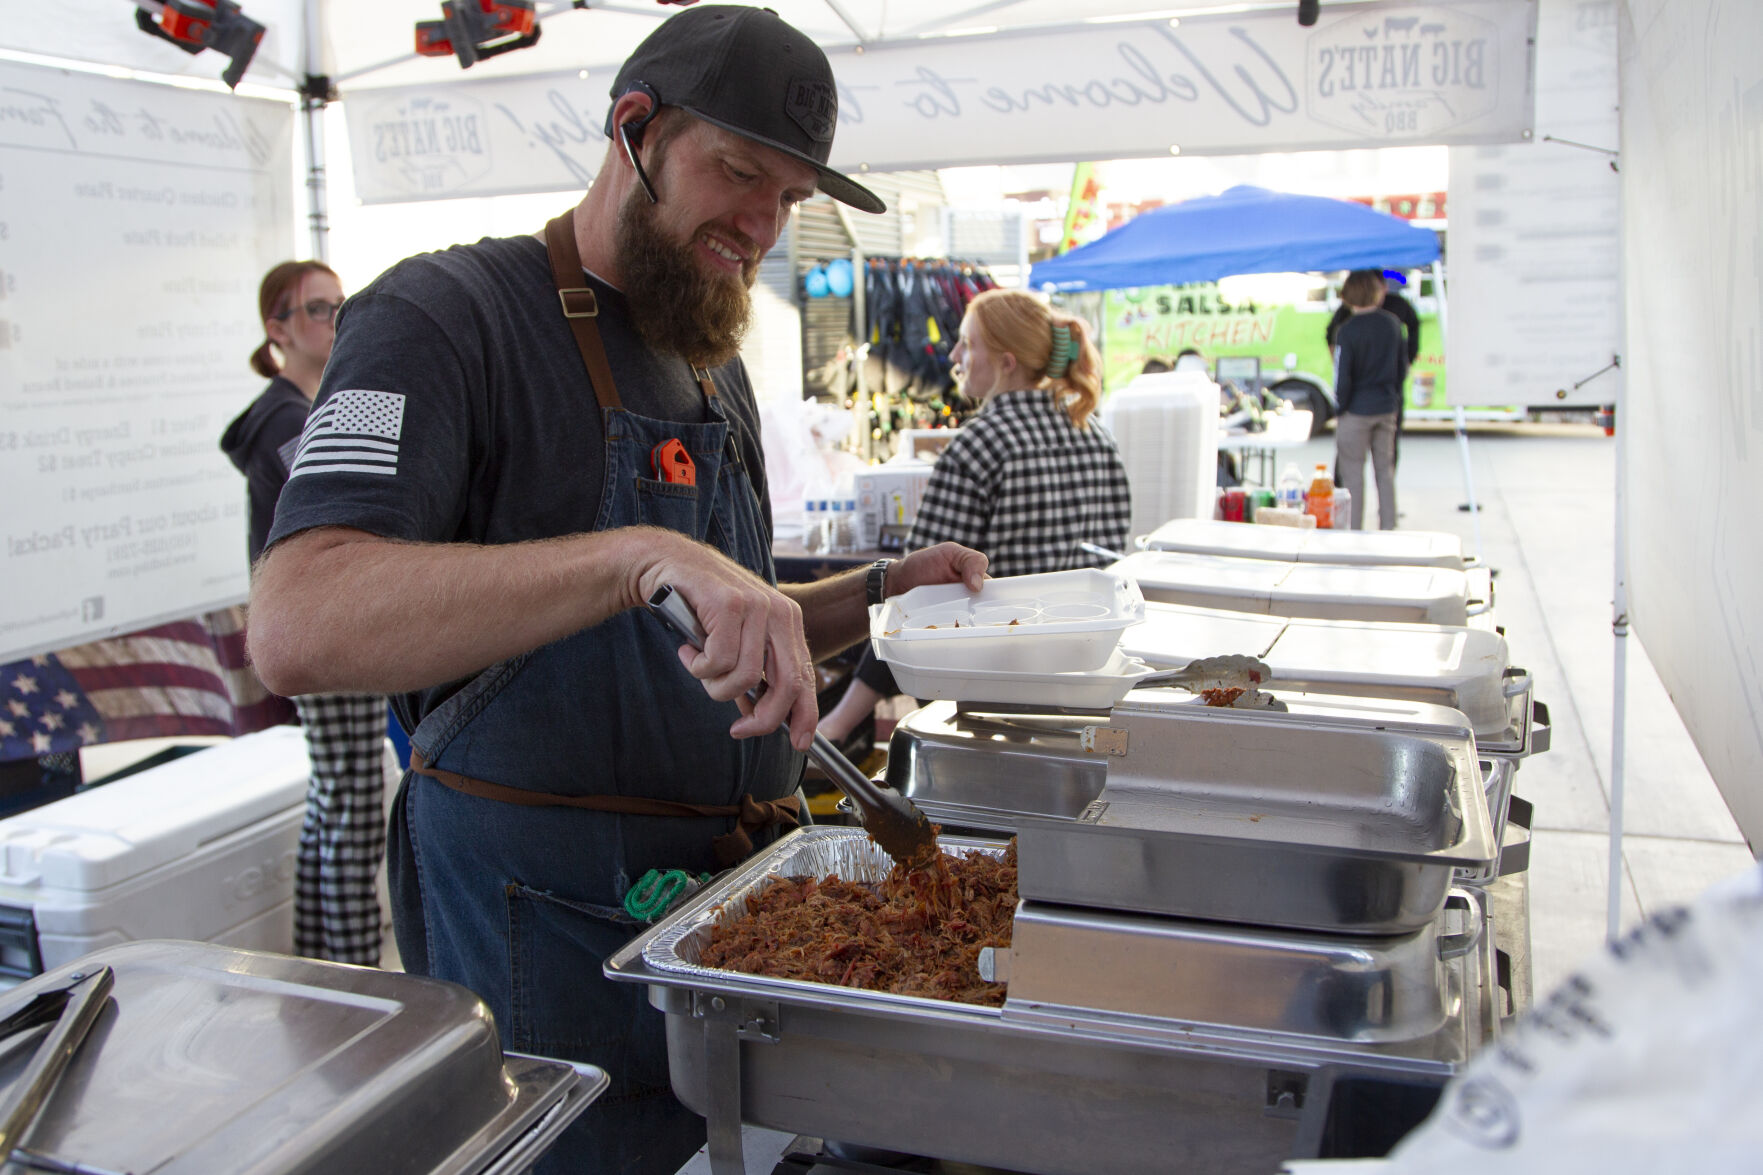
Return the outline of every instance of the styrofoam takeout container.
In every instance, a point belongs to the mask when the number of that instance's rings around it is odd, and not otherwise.
[[[1100,710],[1114,706],[1144,678],[1159,671],[1145,663],[1116,649],[1106,664],[1097,670],[1047,673],[969,668],[942,669],[917,667],[897,660],[889,664],[896,683],[905,692],[917,698],[988,704],[1045,705]]]
[[[1099,670],[1109,662],[1125,630],[1144,618],[1145,599],[1133,579],[1093,568],[1069,571],[986,580],[980,592],[971,593],[961,583],[920,587],[893,598],[871,611],[871,636],[876,655],[888,663],[901,662],[916,668],[1025,672],[1043,674]]]

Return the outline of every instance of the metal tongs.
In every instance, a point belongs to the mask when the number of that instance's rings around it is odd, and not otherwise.
[[[42,992],[0,1020],[0,1042],[17,1033],[48,1026],[48,1031],[22,1072],[0,1103],[0,1157],[30,1168],[58,1172],[93,1172],[93,1168],[25,1150],[19,1143],[27,1133],[104,1007],[115,978],[111,968],[103,965],[90,973],[74,973],[64,986]]]
[[[1154,673],[1135,682],[1134,689],[1174,686],[1183,686],[1195,694],[1209,688],[1238,688],[1251,694],[1272,677],[1272,671],[1259,658],[1239,654],[1217,656],[1198,659],[1181,668]]]
[[[1285,703],[1261,689],[1273,677],[1270,668],[1258,658],[1241,654],[1198,658],[1182,668],[1150,674],[1134,683],[1133,689],[1180,686],[1197,695],[1209,689],[1237,689],[1243,692],[1229,703],[1230,708],[1287,711]]]
[[[923,812],[906,797],[869,779],[829,740],[816,730],[808,754],[851,801],[867,834],[894,860],[907,868],[921,868],[934,860],[939,850],[934,828]],[[663,585],[648,600],[648,608],[685,643],[701,651],[706,637],[689,603],[670,585]],[[748,690],[748,697],[757,702],[758,691]]]

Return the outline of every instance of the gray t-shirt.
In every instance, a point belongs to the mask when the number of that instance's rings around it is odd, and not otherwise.
[[[543,242],[531,237],[491,239],[406,259],[349,300],[339,317],[336,343],[269,534],[269,545],[311,526],[342,525],[390,538],[429,542],[510,543],[592,531],[599,515],[605,471],[603,419],[572,334],[561,313]],[[709,417],[701,389],[684,359],[650,352],[633,331],[623,295],[589,276],[600,303],[599,326],[623,406],[640,416],[699,423]],[[759,501],[769,547],[771,522],[754,394],[739,358],[711,373]],[[458,682],[395,701],[408,728],[457,689]]]

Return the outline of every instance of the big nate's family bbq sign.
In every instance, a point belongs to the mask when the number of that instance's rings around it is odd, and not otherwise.
[[[1535,0],[1460,0],[1448,3],[1328,6],[1316,27],[1303,28],[1286,6],[1261,12],[1086,25],[1012,33],[926,39],[829,50],[839,89],[838,130],[831,162],[842,169],[880,171],[976,164],[1143,157],[1169,153],[1218,154],[1404,145],[1520,142],[1532,134]],[[369,202],[582,188],[604,154],[603,123],[613,66],[594,70],[346,94],[358,193]]]

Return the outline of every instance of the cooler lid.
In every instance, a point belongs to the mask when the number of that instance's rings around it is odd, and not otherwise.
[[[1387,608],[1393,611],[1413,611],[1413,621],[1441,624],[1463,624],[1467,618],[1468,581],[1463,572],[1434,568],[1417,568],[1397,566],[1353,566],[1302,563],[1286,565],[1286,573],[1273,588],[1274,612],[1282,600],[1317,606],[1333,605],[1363,609]]]
[[[304,802],[310,770],[303,731],[283,725],[241,737],[7,819],[0,822],[0,885],[88,892],[101,889],[189,855],[199,846]]]
[[[1507,641],[1496,632],[1478,628],[1338,620],[1292,620],[1264,658],[1274,673],[1275,686],[1335,686],[1344,692],[1379,689],[1416,689],[1441,694],[1468,717],[1478,737],[1498,737],[1511,723],[1503,679],[1508,662]]]
[[[1429,566],[1453,570],[1463,570],[1462,538],[1447,532],[1398,530],[1394,531],[1331,530],[1302,531],[1297,554],[1298,561],[1345,564]]]
[[[1147,602],[1145,620],[1123,632],[1120,650],[1159,668],[1181,668],[1197,658],[1235,654],[1246,654],[1264,657],[1292,621],[1283,618],[1226,610]]]
[[[1399,530],[1395,531],[1306,530],[1197,519],[1175,519],[1157,528],[1144,540],[1149,549],[1286,561],[1363,565],[1429,566],[1461,571],[1464,565],[1461,537],[1447,532]]]
[[[1157,590],[1175,589],[1240,602],[1239,611],[1263,611],[1271,594],[1293,565],[1261,560],[1149,550],[1133,554],[1112,565],[1110,569],[1136,580],[1147,597]]]
[[[106,949],[23,984],[0,1002],[8,1009],[101,964],[116,973],[110,999],[25,1138],[30,1150],[91,1169],[177,1175],[223,1171],[254,1175],[367,1172],[446,1173],[477,1173],[586,1084],[586,1096],[543,1128],[558,1130],[604,1087],[605,1075],[591,1067],[503,1055],[490,1013],[476,995],[438,980],[199,943],[144,941]],[[0,1090],[17,1078],[32,1050],[18,1047],[0,1062]]]
[[[1509,660],[1505,637],[1483,629],[1427,624],[1396,624],[1364,621],[1291,619],[1263,657],[1278,677],[1287,675],[1313,681],[1374,681],[1430,687],[1451,686],[1470,681],[1484,681],[1497,686]]]
[[[1259,526],[1205,519],[1176,519],[1162,525],[1148,535],[1145,541],[1148,549],[1286,561],[1296,561],[1306,532],[1289,527]]]

